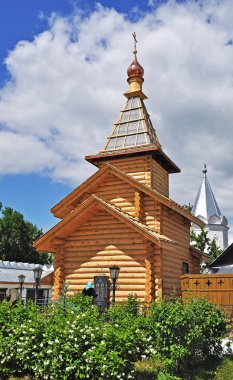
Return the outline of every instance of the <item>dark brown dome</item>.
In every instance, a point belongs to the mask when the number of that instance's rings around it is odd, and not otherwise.
[[[143,77],[144,73],[144,69],[143,68],[139,63],[137,60],[137,58],[134,59],[134,60],[129,67],[128,66],[127,73],[129,78],[137,76],[139,77]]]

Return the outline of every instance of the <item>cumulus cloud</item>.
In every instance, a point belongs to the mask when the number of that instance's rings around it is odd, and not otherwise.
[[[96,153],[101,149],[125,101],[121,94],[127,89],[126,70],[132,59],[132,32],[136,30],[138,37],[138,57],[145,70],[144,92],[148,95],[147,108],[164,150],[182,169],[182,174],[171,176],[171,197],[181,203],[193,203],[201,180],[201,171],[204,161],[208,166],[208,175],[221,210],[228,218],[233,215],[232,201],[233,175],[231,142],[233,138],[233,103],[233,32],[232,27],[233,5],[231,0],[216,1],[210,0],[196,2],[192,1],[181,4],[171,1],[153,9],[153,1],[150,0],[151,12],[140,16],[135,22],[113,10],[98,5],[95,11],[84,17],[78,9],[69,17],[65,18],[55,14],[50,17],[47,30],[34,37],[34,41],[20,41],[7,57],[5,62],[11,78],[0,91],[0,134],[1,148],[0,169],[2,173],[45,173],[55,180],[76,186],[95,170],[83,160],[83,155]]]

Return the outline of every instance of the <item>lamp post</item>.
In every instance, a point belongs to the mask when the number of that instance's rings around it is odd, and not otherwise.
[[[18,278],[20,286],[20,295],[22,299],[22,297],[23,286],[25,279],[25,275],[22,274],[18,276]]]
[[[112,297],[112,307],[115,303],[115,294],[116,286],[116,282],[118,278],[120,270],[120,267],[119,267],[115,265],[113,265],[113,266],[109,268],[110,272],[110,274],[112,281],[112,292],[113,290]]]
[[[38,290],[40,283],[40,281],[43,270],[42,268],[38,266],[39,267],[37,267],[33,269],[35,282],[35,304],[37,304],[38,298]]]

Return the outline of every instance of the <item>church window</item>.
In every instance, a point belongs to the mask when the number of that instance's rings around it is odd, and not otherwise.
[[[147,140],[146,139],[146,135],[144,132],[143,134],[139,134],[137,138],[137,145],[142,144],[146,144]]]
[[[128,125],[128,133],[133,132],[137,132],[138,123],[136,122],[130,122]]]
[[[131,108],[136,108],[141,105],[139,103],[139,98],[137,97],[133,97],[132,100],[132,104]]]
[[[138,118],[142,117],[140,115],[140,110],[138,109],[133,109],[135,110],[131,110],[130,120],[140,119]]]
[[[136,135],[130,135],[126,137],[125,147],[126,146],[134,146],[136,142]]]
[[[119,127],[119,135],[127,133],[126,132],[127,124],[121,124]]]
[[[130,120],[129,119],[130,111],[126,111],[122,113],[121,122],[126,121]]]
[[[183,262],[182,265],[182,273],[185,274],[189,273],[189,264],[187,262]]]
[[[110,139],[107,145],[108,150],[109,149],[113,149],[115,144],[115,140],[117,139]]]
[[[146,125],[144,120],[140,120],[139,123],[139,127],[138,131],[146,131]]]
[[[123,147],[124,143],[125,137],[118,137],[116,145],[116,148],[120,148]]]

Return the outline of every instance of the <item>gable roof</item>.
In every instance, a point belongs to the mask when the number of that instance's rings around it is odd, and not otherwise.
[[[38,250],[42,250],[50,252],[55,252],[54,245],[57,240],[61,244],[65,242],[66,237],[86,221],[95,213],[97,209],[102,209],[111,214],[116,218],[130,227],[149,240],[160,246],[162,242],[174,244],[176,243],[165,236],[158,233],[151,228],[143,224],[136,218],[124,212],[115,206],[107,202],[92,194],[92,195],[72,211],[63,219],[34,243],[34,245]]]
[[[96,185],[106,177],[110,174],[113,174],[124,181],[129,183],[134,187],[150,196],[154,199],[177,212],[183,216],[191,222],[196,224],[200,226],[200,227],[204,227],[205,223],[198,218],[184,210],[181,206],[172,200],[166,197],[157,191],[146,185],[138,181],[131,176],[123,172],[119,169],[107,163],[101,167],[101,168],[78,187],[69,194],[50,210],[56,216],[61,218],[67,215],[72,209],[76,207],[75,203],[80,196],[85,192],[87,192],[92,189],[92,186]]]
[[[233,265],[233,243],[227,248],[213,261],[211,263],[209,266],[210,267],[230,265]]]

